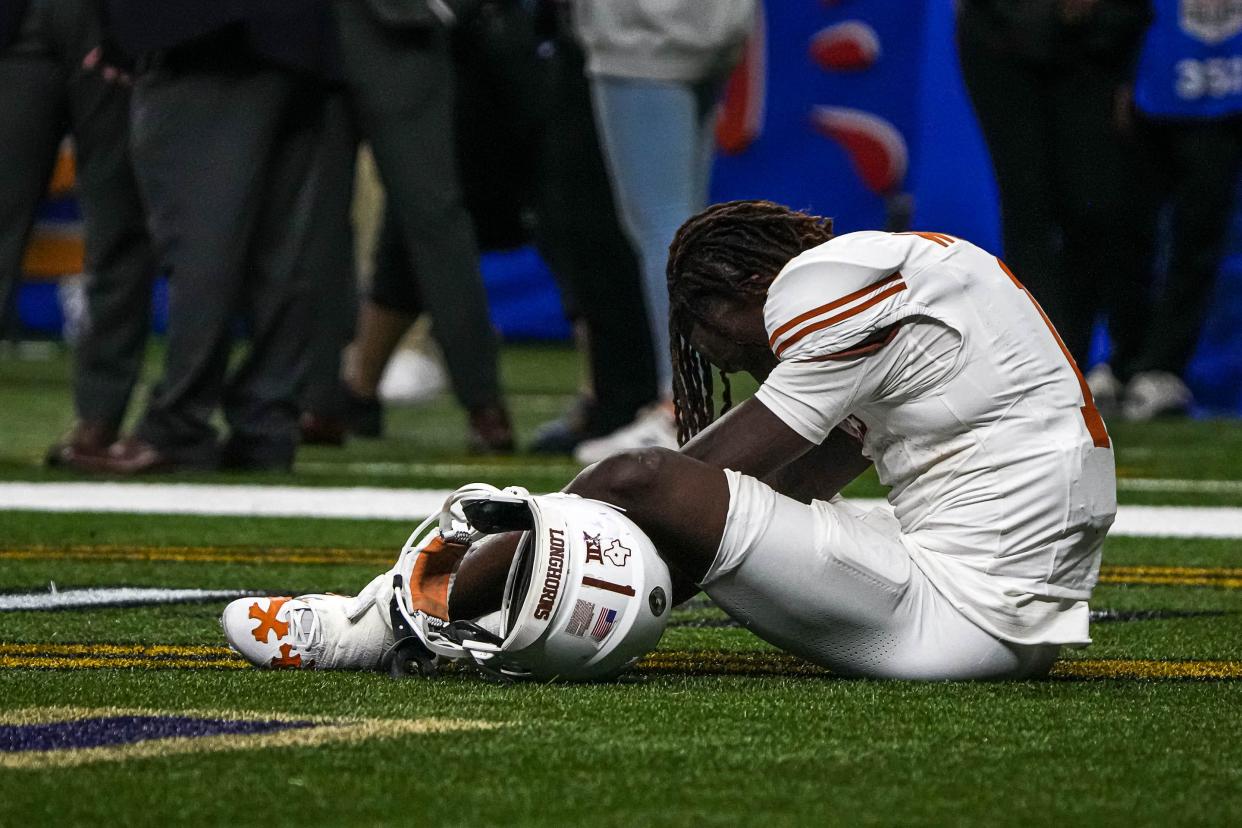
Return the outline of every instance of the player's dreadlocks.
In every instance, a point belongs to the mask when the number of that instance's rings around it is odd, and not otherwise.
[[[764,200],[745,200],[716,204],[688,219],[677,232],[670,246],[667,274],[670,303],[670,331],[674,403],[679,443],[684,444],[715,418],[712,367],[706,357],[691,345],[689,334],[694,324],[714,329],[713,321],[701,313],[702,300],[711,295],[738,296],[764,296],[772,280],[793,257],[832,238],[832,220],[804,213]],[[727,374],[720,372],[723,389],[722,415],[732,406],[731,390]]]

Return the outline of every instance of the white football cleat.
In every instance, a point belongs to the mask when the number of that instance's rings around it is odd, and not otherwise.
[[[377,391],[379,398],[387,404],[413,406],[431,402],[447,389],[448,383],[445,371],[441,364],[435,357],[414,349],[402,348],[393,354],[384,370]]]
[[[1092,395],[1096,406],[1106,418],[1117,413],[1121,404],[1124,386],[1116,376],[1108,363],[1098,363],[1087,372],[1085,380]]]
[[[373,580],[358,597],[318,594],[293,597],[265,597],[238,599],[227,605],[221,618],[221,626],[231,647],[254,666],[275,669],[316,669],[379,670],[382,658],[394,641],[386,603],[378,593],[391,583],[391,575],[386,573]]]
[[[1184,416],[1194,400],[1191,391],[1177,375],[1164,371],[1146,371],[1135,375],[1126,388],[1122,409],[1123,416],[1129,421],[1142,422],[1166,416]]]
[[[666,448],[676,450],[678,446],[676,426],[673,413],[665,403],[655,403],[642,410],[633,422],[603,437],[584,441],[577,446],[574,452],[575,461],[585,465],[595,463],[620,452],[645,448]]]

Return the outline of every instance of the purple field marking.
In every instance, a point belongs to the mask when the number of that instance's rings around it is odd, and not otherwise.
[[[317,723],[306,721],[254,720],[239,720],[170,716],[112,716],[28,725],[0,725],[0,752],[70,750],[130,744],[153,739],[179,738],[196,738],[225,735],[246,735],[312,727]]]

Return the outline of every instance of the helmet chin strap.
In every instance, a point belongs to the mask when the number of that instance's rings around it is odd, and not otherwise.
[[[404,588],[402,575],[393,574],[393,595],[390,602],[389,614],[395,640],[393,644],[381,659],[381,667],[396,679],[416,674],[426,677],[434,676],[437,671],[435,660],[436,654],[419,634],[419,621],[404,611],[402,596]]]

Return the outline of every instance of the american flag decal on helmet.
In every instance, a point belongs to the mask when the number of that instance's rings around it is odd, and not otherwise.
[[[602,609],[593,629],[590,634],[593,640],[599,642],[603,640],[611,630],[615,622],[617,615],[617,610],[608,608]]]

